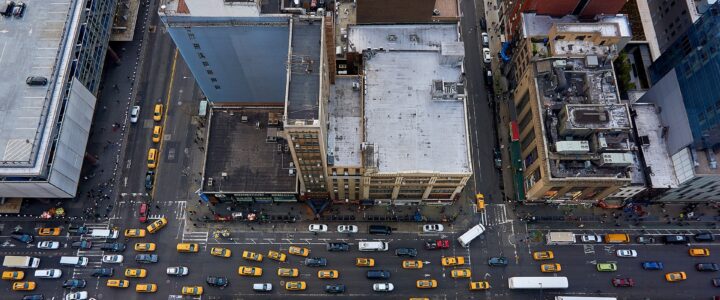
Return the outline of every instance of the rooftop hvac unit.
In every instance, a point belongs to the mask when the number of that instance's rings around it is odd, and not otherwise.
[[[633,158],[632,154],[628,153],[603,153],[600,164],[602,166],[630,166],[633,162]]]
[[[556,148],[556,152],[560,154],[584,154],[589,152],[590,150],[588,141],[580,140],[582,141],[560,141],[556,142],[555,146]]]
[[[566,66],[567,62],[566,60],[555,60],[554,62],[553,60],[552,66],[555,68],[564,68]]]
[[[208,182],[207,183],[208,187],[212,187],[213,185],[213,178],[208,178]]]

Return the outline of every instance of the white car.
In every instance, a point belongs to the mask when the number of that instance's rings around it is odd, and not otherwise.
[[[427,225],[423,225],[423,232],[429,233],[430,232],[441,232],[444,230],[444,226],[441,224],[425,224]]]
[[[133,106],[130,113],[130,122],[133,123],[137,123],[139,117],[140,107],[141,106]]]
[[[338,225],[337,230],[340,233],[357,233],[358,231],[358,226],[354,225]]]
[[[309,230],[311,232],[327,232],[328,228],[328,226],[324,224],[313,224],[309,225]]]
[[[489,45],[489,37],[487,33],[485,32],[484,31],[481,35],[482,45],[486,47]]]
[[[188,274],[189,273],[189,269],[187,267],[179,266],[177,267],[169,267],[166,269],[166,273],[167,275],[180,276],[184,276]]]
[[[66,295],[65,300],[84,300],[88,299],[88,295],[87,291],[80,291],[78,292],[70,293]]]
[[[582,235],[581,237],[581,241],[585,243],[602,243],[603,240],[601,236],[599,235]]]
[[[59,269],[41,269],[35,271],[34,274],[36,278],[58,278],[62,276],[62,271]]]
[[[37,248],[40,249],[59,249],[60,245],[60,242],[54,241],[42,241],[37,244]]]
[[[377,283],[373,284],[373,291],[380,292],[390,292],[394,290],[394,285],[391,283]]]
[[[484,63],[488,64],[491,63],[492,58],[491,53],[489,48],[483,48],[483,59]]]
[[[123,255],[104,255],[102,258],[102,262],[105,263],[109,263],[118,264],[122,263],[124,259]]]
[[[637,257],[637,251],[635,250],[625,249],[621,249],[616,251],[616,255],[619,257],[627,257],[632,258]]]

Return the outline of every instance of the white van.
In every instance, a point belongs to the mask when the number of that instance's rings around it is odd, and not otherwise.
[[[388,242],[378,241],[362,241],[358,243],[359,251],[388,251],[389,247]]]
[[[117,239],[120,233],[116,230],[102,229],[93,229],[90,234],[91,237],[100,238]]]
[[[36,270],[33,275],[37,278],[58,278],[62,276],[62,271],[59,269],[44,269],[40,270]]]
[[[486,230],[484,226],[481,224],[477,224],[479,225],[474,226],[458,238],[458,242],[462,245],[461,246],[466,248],[469,247],[470,242],[482,234]]]
[[[77,266],[77,267],[81,266],[85,266],[87,265],[89,260],[87,257],[69,256],[62,256],[59,263],[62,265],[71,266]]]

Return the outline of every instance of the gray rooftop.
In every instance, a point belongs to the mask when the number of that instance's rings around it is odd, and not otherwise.
[[[362,131],[361,90],[353,90],[353,84],[361,82],[359,78],[355,76],[337,76],[335,84],[331,86],[330,93],[330,99],[328,102],[328,122],[329,126],[328,133],[328,155],[332,157],[334,166],[361,166],[362,161],[361,156]]]
[[[444,101],[431,99],[432,80],[459,81],[461,77],[459,68],[441,65],[439,52],[379,52],[365,62],[366,90],[364,105],[364,112],[366,120],[366,142],[374,145],[379,172],[445,172],[449,173],[472,172],[468,156],[464,101]]]
[[[407,25],[395,25],[367,25],[351,26],[348,33],[349,47],[349,51],[361,52],[369,48],[378,49],[411,51],[416,50],[439,51],[440,47],[443,42],[458,42],[458,37],[457,26],[453,24],[429,24]]]
[[[290,81],[288,91],[287,118],[293,120],[309,120],[318,119],[319,113],[319,90],[321,77],[320,74],[321,40],[322,24],[321,20],[316,19],[309,21],[306,19],[299,19],[293,18],[292,31],[290,66]]]
[[[270,192],[293,193],[297,191],[297,177],[289,173],[292,160],[291,155],[284,140],[276,138],[281,136],[280,127],[268,127],[269,113],[275,113],[278,119],[282,113],[281,109],[273,110],[263,110],[247,109],[245,110],[213,110],[212,114],[208,141],[204,174],[203,190],[207,192],[236,192],[251,193]],[[223,179],[223,173],[227,173],[227,179]],[[208,184],[212,177],[212,187]]]
[[[42,141],[42,134],[49,134],[50,128],[46,127],[46,120],[49,114],[54,115],[52,103],[52,91],[56,84],[55,73],[60,72],[58,68],[59,56],[64,43],[62,39],[66,24],[71,14],[72,1],[53,2],[51,6],[40,1],[27,2],[24,18],[0,17],[0,26],[2,33],[0,44],[0,88],[2,92],[0,99],[0,164],[7,166],[36,167],[36,153],[47,147],[47,140]],[[50,82],[45,86],[28,86],[25,81],[27,76],[43,76]],[[15,169],[1,169],[0,173],[15,173]]]
[[[637,103],[632,106],[636,113],[634,118],[638,136],[641,141],[642,146],[640,150],[642,151],[646,165],[650,168],[647,173],[651,180],[649,186],[656,188],[675,188],[679,184],[677,176],[675,176],[674,168],[667,150],[667,145],[663,136],[663,128],[659,114],[654,104]]]

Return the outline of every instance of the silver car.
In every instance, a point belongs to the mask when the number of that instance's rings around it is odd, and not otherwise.
[[[377,283],[373,284],[373,291],[380,292],[390,292],[394,290],[394,285],[391,283]]]
[[[66,295],[65,300],[84,300],[88,299],[88,292],[86,291],[81,291],[72,293]]]
[[[189,273],[189,269],[186,267],[180,266],[176,266],[178,267],[169,267],[166,269],[166,273],[167,275],[180,276],[184,276],[188,274]]]
[[[340,233],[357,233],[358,231],[358,226],[354,225],[338,225],[337,230]]]
[[[140,107],[141,106],[133,106],[130,113],[130,122],[133,123],[137,123],[139,117]]]
[[[59,249],[60,245],[60,243],[56,241],[42,241],[37,244],[37,248],[40,249]]]

